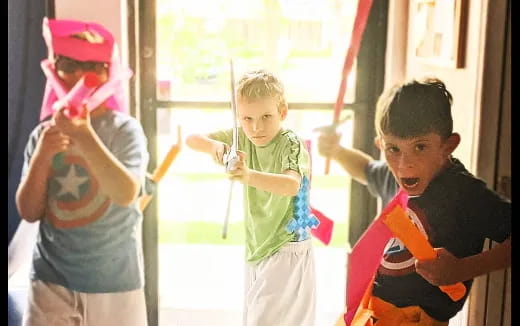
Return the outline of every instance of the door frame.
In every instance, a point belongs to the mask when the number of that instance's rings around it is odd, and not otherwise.
[[[480,80],[481,108],[479,120],[480,125],[476,164],[476,175],[486,181],[489,187],[510,198],[511,156],[511,0],[504,1],[487,1],[487,11],[484,17],[484,23],[486,27],[483,64],[481,66]],[[511,326],[511,267],[506,270],[500,270],[476,278],[473,284],[469,299],[468,325],[475,326]],[[496,244],[486,239],[483,250],[487,250]],[[485,120],[485,127],[481,122]]]

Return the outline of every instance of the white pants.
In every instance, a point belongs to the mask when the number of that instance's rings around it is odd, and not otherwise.
[[[39,281],[32,281],[29,293],[28,304],[24,315],[23,326],[111,326],[115,325],[136,326],[146,326],[147,322],[145,298],[143,288],[126,292],[104,293],[83,293],[70,290],[55,284]]]
[[[243,326],[315,326],[315,320],[316,282],[314,256],[312,248],[312,239],[299,242],[290,242],[283,246],[279,252],[255,265],[246,263],[245,284],[245,297],[243,319]]]

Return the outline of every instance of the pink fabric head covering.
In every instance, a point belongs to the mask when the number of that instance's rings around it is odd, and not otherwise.
[[[128,102],[124,90],[124,84],[132,75],[132,71],[127,67],[122,67],[117,46],[111,33],[101,25],[96,23],[70,20],[63,20],[49,19],[45,17],[43,21],[43,36],[48,48],[48,58],[41,62],[41,66],[47,78],[46,86],[40,114],[40,122],[54,113],[53,104],[64,97],[67,93],[61,81],[55,72],[53,61],[49,60],[56,55],[62,55],[80,61],[93,61],[109,63],[109,80],[96,89],[86,101],[87,110],[93,110],[106,101],[106,106],[110,109],[122,112],[128,113]],[[72,37],[72,35],[83,33],[90,35],[89,40]]]

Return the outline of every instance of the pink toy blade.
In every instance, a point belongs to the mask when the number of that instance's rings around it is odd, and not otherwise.
[[[44,98],[41,109],[40,116],[40,121],[42,121],[47,117],[53,115],[53,105],[55,101],[59,98],[63,98],[67,93],[55,72],[52,66],[52,62],[47,59],[41,61],[41,67],[47,79],[45,89]]]
[[[383,222],[386,216],[395,206],[399,205],[406,211],[408,196],[403,190],[399,191],[383,210],[379,216],[368,228],[354,246],[348,258],[347,285],[347,294],[346,296],[347,310],[344,316],[345,324],[349,326],[358,308],[362,298],[366,290],[369,286],[381,262],[387,242],[393,237],[393,234]]]
[[[69,118],[72,119],[79,116],[83,110],[82,106],[86,104],[86,99],[95,91],[96,87],[100,85],[100,80],[96,74],[92,72],[86,72],[81,79],[77,81],[76,85],[71,89],[67,95],[55,103],[54,106],[55,110],[57,110],[64,106],[68,108],[65,111]]]
[[[47,79],[57,96],[60,98],[64,97],[67,93],[55,71],[54,71],[52,62],[48,59],[42,60],[42,61],[40,65]]]
[[[311,234],[323,243],[323,244],[328,245],[330,242],[334,225],[334,221],[326,216],[325,214],[311,206],[310,207],[311,213],[318,219],[319,225],[315,229],[311,227]],[[312,172],[312,143],[310,139],[304,140],[304,142],[309,154],[310,169]],[[310,173],[309,178],[309,184],[312,180],[312,173]]]
[[[323,243],[323,244],[327,245],[331,242],[332,233],[334,225],[334,221],[326,216],[320,211],[311,206],[310,208],[313,215],[314,214],[320,223],[316,229],[311,229],[311,234]]]
[[[112,96],[124,96],[115,91],[123,92],[121,87],[122,83],[127,81],[132,75],[132,71],[129,69],[125,69],[120,71],[107,82],[101,85],[91,96],[87,101],[87,105],[89,109],[93,109],[97,107]],[[115,107],[111,109],[124,112],[124,108]],[[118,103],[122,102],[124,98],[117,101]]]

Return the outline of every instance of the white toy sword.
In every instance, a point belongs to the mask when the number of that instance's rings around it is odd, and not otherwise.
[[[234,166],[238,160],[238,132],[237,113],[236,98],[234,72],[233,65],[233,61],[230,57],[230,78],[231,100],[231,105],[233,116],[233,125],[232,144],[228,152],[225,154],[223,159],[226,170],[227,171],[234,167]],[[227,229],[229,221],[230,209],[231,208],[233,187],[234,181],[232,180],[230,184],[226,213],[222,231],[222,238],[226,240],[227,234]]]

